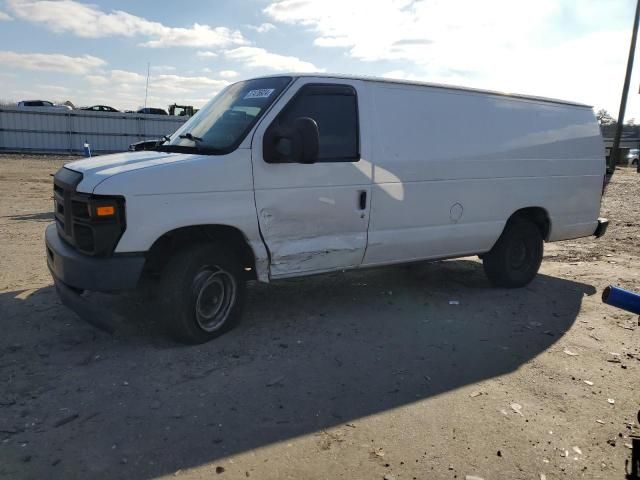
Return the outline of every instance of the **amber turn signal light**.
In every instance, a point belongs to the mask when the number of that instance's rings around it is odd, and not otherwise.
[[[113,206],[100,206],[96,207],[96,216],[101,217],[111,216],[115,215],[115,207]]]

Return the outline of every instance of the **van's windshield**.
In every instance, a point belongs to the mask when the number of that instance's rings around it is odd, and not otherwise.
[[[233,151],[241,142],[253,126],[264,112],[291,81],[291,77],[271,77],[238,82],[227,87],[199,111],[161,145],[156,148],[163,151],[176,151],[211,154],[224,154]]]

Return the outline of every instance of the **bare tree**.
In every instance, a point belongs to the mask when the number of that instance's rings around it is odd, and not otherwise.
[[[601,109],[597,111],[596,116],[597,120],[600,125],[611,125],[616,123],[616,121],[609,113],[606,109]]]

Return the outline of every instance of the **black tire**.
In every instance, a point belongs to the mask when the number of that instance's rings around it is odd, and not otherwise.
[[[537,275],[543,256],[543,239],[539,227],[527,219],[513,219],[508,221],[503,232],[491,251],[483,255],[483,266],[486,274],[493,286],[508,288],[518,288],[526,285]]]
[[[245,295],[245,284],[242,278],[242,268],[232,252],[217,244],[196,244],[178,252],[171,258],[163,270],[159,288],[161,312],[165,326],[172,338],[182,343],[195,344],[203,343],[219,336],[234,327],[240,319]]]

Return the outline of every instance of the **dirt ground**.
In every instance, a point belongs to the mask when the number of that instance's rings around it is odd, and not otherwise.
[[[636,413],[640,407],[640,329],[637,317],[600,303],[601,290],[612,283],[640,291],[640,175],[630,170],[617,170],[601,209],[613,221],[606,236],[547,245],[541,273],[528,288],[512,290],[491,289],[476,258],[323,276],[251,286],[244,320],[237,329],[209,344],[190,348],[170,343],[155,327],[153,309],[134,296],[90,295],[93,300],[119,313],[123,319],[115,336],[105,335],[81,321],[58,302],[45,262],[43,230],[52,219],[51,177],[65,158],[3,155],[0,160],[0,478],[153,478],[157,477],[291,479],[464,479],[467,475],[490,479],[624,479],[625,462],[631,455],[629,435],[638,431]]]

